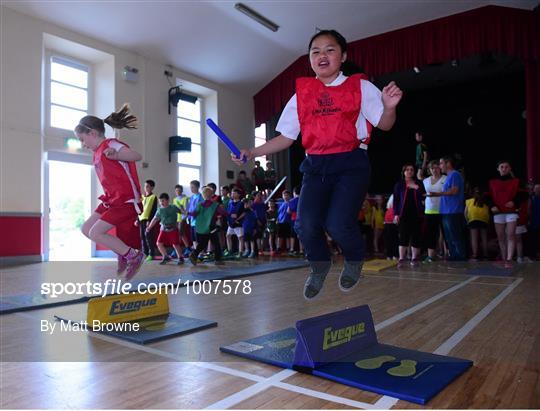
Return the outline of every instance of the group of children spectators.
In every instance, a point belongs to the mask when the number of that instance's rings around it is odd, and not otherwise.
[[[302,247],[297,238],[294,226],[300,189],[296,186],[293,193],[284,189],[280,194],[282,198],[269,198],[275,183],[275,174],[272,180],[259,181],[256,187],[261,189],[246,193],[245,188],[238,184],[232,186],[222,186],[218,195],[215,183],[209,183],[201,189],[199,180],[190,181],[191,196],[184,195],[182,185],[175,185],[175,196],[171,199],[167,193],[154,194],[155,183],[152,179],[145,182],[143,200],[143,211],[136,223],[140,228],[142,247],[148,261],[152,260],[156,255],[156,247],[162,257],[160,264],[165,264],[173,259],[168,252],[168,247],[172,247],[178,264],[182,264],[187,256],[194,265],[203,260],[212,260],[218,265],[223,264],[223,257],[236,258],[254,258],[267,252],[272,256],[283,253],[293,256],[302,256]],[[157,237],[154,229],[159,223],[160,227]]]
[[[540,184],[529,184],[528,190],[521,187],[519,180],[513,176],[509,161],[501,161],[498,165],[499,176],[489,181],[486,190],[474,186],[465,199],[465,183],[451,156],[429,161],[421,179],[414,164],[404,164],[402,174],[388,200],[382,194],[365,201],[358,215],[359,224],[369,251],[378,256],[385,250],[386,258],[399,260],[398,265],[432,262],[439,258],[459,261],[495,258],[508,265],[516,258],[518,264],[537,257],[540,241]],[[256,164],[252,174],[254,186],[242,171],[236,184],[222,187],[218,194],[216,184],[210,183],[201,189],[199,181],[190,181],[191,196],[184,195],[182,186],[177,184],[172,202],[167,192],[157,197],[153,192],[156,183],[148,179],[144,185],[143,212],[136,223],[140,227],[143,250],[149,261],[156,256],[156,248],[162,256],[161,265],[171,260],[166,247],[173,247],[179,265],[187,256],[194,265],[203,259],[211,259],[221,265],[223,258],[254,258],[267,252],[272,256],[284,253],[293,256],[303,256],[303,248],[296,235],[295,226],[300,187],[295,187],[292,193],[286,189],[267,201],[275,185],[275,173],[270,163],[272,178],[263,180],[260,164]],[[488,234],[492,222],[500,250],[490,253],[488,247]],[[339,254],[339,249],[328,236],[329,245]],[[160,228],[157,240],[153,229],[159,222]]]

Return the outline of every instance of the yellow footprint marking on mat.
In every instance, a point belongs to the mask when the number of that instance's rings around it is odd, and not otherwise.
[[[416,366],[417,362],[413,360],[402,360],[400,365],[387,370],[387,373],[393,376],[400,377],[406,377],[414,375],[416,372]]]
[[[378,357],[370,358],[358,361],[354,364],[359,368],[364,369],[376,369],[381,367],[383,363],[390,361],[394,361],[396,358],[392,356],[387,355],[383,355]]]
[[[167,324],[167,321],[163,319],[164,320],[146,320],[140,321],[138,322],[141,330],[144,331],[160,331],[165,329],[169,327],[170,325],[171,324]]]
[[[269,347],[274,348],[280,349],[295,345],[296,339],[286,339],[288,340],[284,340],[272,342],[271,341],[268,345]]]

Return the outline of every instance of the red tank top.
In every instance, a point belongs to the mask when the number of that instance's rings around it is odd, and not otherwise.
[[[99,197],[105,205],[120,205],[125,203],[131,201],[136,205],[141,201],[140,186],[136,167],[134,162],[128,162],[108,159],[103,152],[114,142],[119,143],[126,147],[130,147],[116,139],[105,139],[98,147],[93,155],[93,162],[96,172],[105,194]]]
[[[308,154],[332,154],[352,151],[358,148],[360,144],[357,134],[356,124],[360,111],[362,98],[361,93],[360,79],[368,78],[362,74],[354,74],[346,79],[340,86],[327,86],[316,78],[299,78],[296,82],[297,108],[301,130],[303,146]],[[371,131],[371,124],[367,123],[369,135]],[[368,143],[369,137],[364,143]]]
[[[519,188],[519,179],[515,178],[505,180],[495,179],[489,180],[489,188],[490,194],[495,204],[502,214],[503,213],[516,212],[516,208],[510,208],[503,206],[508,202],[513,200],[516,196],[518,192]]]

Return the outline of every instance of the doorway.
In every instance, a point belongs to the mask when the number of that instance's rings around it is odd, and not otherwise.
[[[92,170],[91,165],[64,161],[48,160],[48,167],[49,179],[48,186],[49,210],[49,261],[68,261],[87,260],[92,257],[92,242],[81,233],[80,229],[86,218],[91,214]]]

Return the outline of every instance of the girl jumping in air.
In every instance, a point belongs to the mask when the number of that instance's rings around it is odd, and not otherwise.
[[[354,74],[347,78],[340,69],[347,57],[347,43],[343,36],[334,30],[322,30],[312,37],[308,47],[310,64],[317,77],[296,79],[296,93],[287,104],[275,129],[281,134],[259,147],[241,150],[240,160],[233,155],[231,159],[240,165],[244,155],[248,160],[281,151],[291,146],[300,132],[307,156],[299,168],[304,173],[298,209],[296,230],[305,248],[311,271],[304,288],[304,298],[313,299],[321,290],[331,266],[331,257],[326,242],[325,229],[341,248],[345,258],[344,267],[339,279],[339,286],[342,291],[350,291],[359,280],[364,259],[364,243],[356,219],[369,185],[370,167],[367,151],[372,125],[387,131],[394,125],[396,117],[396,107],[402,96],[402,92],[393,81],[380,91],[361,74]]]
[[[138,271],[144,260],[144,253],[139,250],[141,243],[139,230],[134,223],[142,210],[141,197],[141,191],[135,163],[141,160],[141,155],[131,149],[124,143],[115,138],[108,138],[104,137],[106,123],[114,129],[120,129],[124,128],[133,129],[137,128],[137,118],[131,114],[129,106],[125,103],[121,109],[113,113],[103,120],[94,116],[84,116],[75,128],[75,134],[85,147],[93,151],[93,162],[97,176],[103,188],[104,195],[100,196],[101,203],[89,218],[85,222],[81,229],[84,235],[97,243],[105,245],[118,255],[118,275],[125,273],[126,280],[130,280]],[[117,237],[107,233],[115,226]]]

